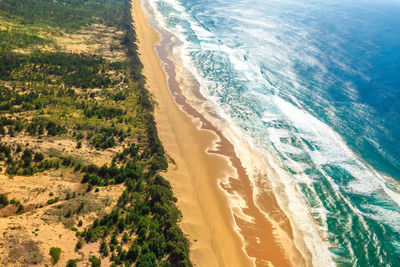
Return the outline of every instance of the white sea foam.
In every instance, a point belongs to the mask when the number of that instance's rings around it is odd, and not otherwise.
[[[400,195],[398,189],[392,190],[385,185],[384,181],[389,181],[379,173],[363,163],[345,143],[340,136],[329,127],[303,111],[299,110],[295,107],[279,98],[275,98],[275,103],[280,106],[282,111],[298,129],[305,133],[307,138],[319,143],[319,151],[309,152],[315,164],[321,166],[326,164],[330,164],[338,166],[349,172],[354,179],[347,185],[351,189],[353,193],[368,195],[378,190],[383,189],[388,197],[390,197],[400,208]],[[398,186],[394,181],[392,186]]]
[[[400,212],[395,211],[386,209],[380,206],[367,204],[368,205],[362,205],[365,209],[371,211],[367,213],[366,212],[362,214],[365,216],[371,218],[375,220],[383,221],[389,225],[391,225],[396,232],[400,232],[400,222],[399,220],[400,216]]]
[[[230,202],[236,216],[250,223],[254,223],[254,218],[245,214],[243,211],[246,208],[248,208],[244,199],[236,192],[233,192],[235,193],[229,195]]]

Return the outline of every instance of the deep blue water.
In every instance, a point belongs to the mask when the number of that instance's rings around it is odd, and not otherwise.
[[[400,137],[400,1],[369,1],[295,0],[279,1],[255,0],[148,0],[156,5],[165,27],[184,42],[185,61],[192,66],[205,94],[214,100],[229,117],[248,134],[257,140],[260,147],[277,156],[285,171],[290,174],[310,207],[310,211],[314,217],[327,232],[333,258],[342,266],[400,266],[400,146],[398,141]]]

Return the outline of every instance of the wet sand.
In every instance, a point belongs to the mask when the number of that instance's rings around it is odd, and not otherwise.
[[[251,182],[235,152],[233,145],[207,120],[198,111],[188,104],[175,78],[176,75],[174,65],[168,58],[167,44],[169,40],[164,38],[162,43],[160,34],[148,25],[148,20],[140,5],[140,0],[134,0],[132,12],[137,34],[140,58],[144,66],[143,73],[147,79],[147,85],[157,104],[155,115],[159,136],[169,156],[174,160],[175,164],[170,163],[168,171],[165,175],[171,183],[175,194],[178,199],[178,206],[184,216],[180,226],[191,242],[191,259],[195,266],[267,266],[271,264],[275,266],[306,265],[306,261],[297,250],[280,239],[277,231],[285,230],[283,235],[293,238],[289,222],[279,207],[275,198],[271,192],[264,194],[261,200],[267,212],[279,222],[282,229],[276,229],[276,225],[264,216],[254,202]],[[227,199],[229,195],[238,195],[245,204],[241,211],[233,211],[232,203]]]

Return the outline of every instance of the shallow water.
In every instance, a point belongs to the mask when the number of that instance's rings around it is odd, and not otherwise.
[[[396,141],[400,135],[400,3],[395,1],[290,1],[273,1],[253,0],[247,1],[207,0],[203,1],[185,0],[147,0],[157,11],[159,26],[175,35],[180,41],[180,59],[198,80],[203,95],[217,106],[221,113],[266,155],[272,155],[278,164],[274,166],[291,178],[307,204],[310,212],[324,233],[330,245],[329,250],[334,260],[342,266],[400,266],[400,147]]]

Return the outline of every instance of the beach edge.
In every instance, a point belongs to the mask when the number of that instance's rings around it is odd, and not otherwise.
[[[195,122],[175,103],[168,86],[167,74],[163,68],[155,48],[161,39],[160,34],[148,24],[148,19],[142,9],[140,0],[132,0],[132,15],[137,36],[138,51],[143,65],[143,73],[147,81],[147,88],[153,96],[156,103],[155,118],[159,135],[165,149],[174,162],[169,164],[169,168],[165,175],[171,183],[174,193],[178,200],[177,205],[183,216],[180,226],[191,242],[190,253],[191,260],[195,266],[249,266],[254,265],[254,261],[249,258],[245,252],[243,242],[235,229],[233,218],[228,202],[222,191],[218,188],[218,177],[223,177],[233,172],[228,160],[218,155],[212,155],[206,152],[210,148],[218,141],[218,137],[211,131],[199,130],[199,122]]]

